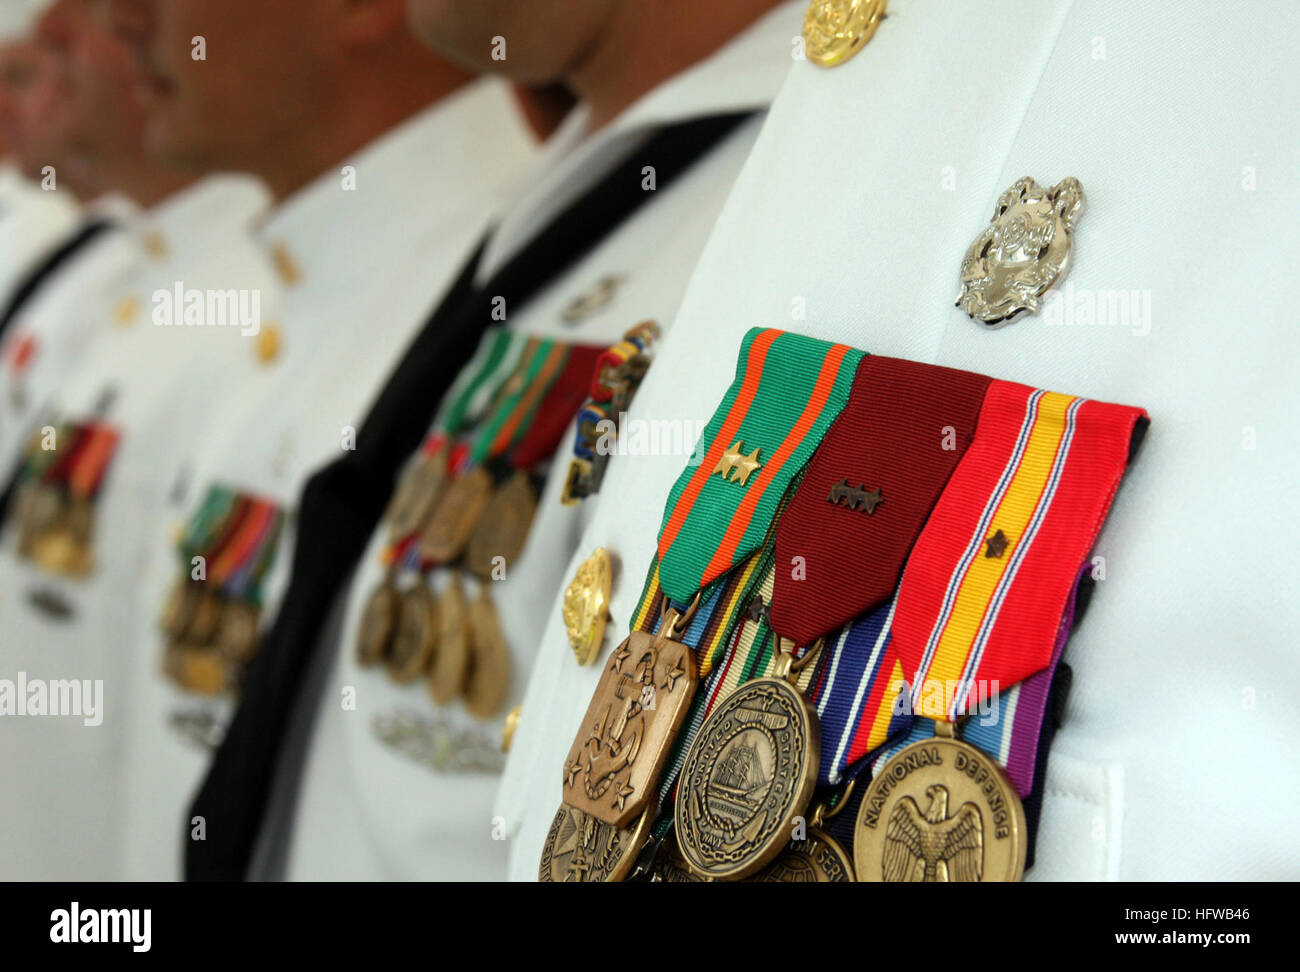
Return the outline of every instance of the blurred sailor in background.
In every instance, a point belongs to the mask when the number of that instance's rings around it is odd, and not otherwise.
[[[60,275],[47,281],[52,306],[21,315],[15,334],[32,343],[28,365],[40,378],[38,399],[27,385],[11,386],[27,393],[25,449],[5,473],[3,545],[0,549],[0,629],[6,666],[32,680],[73,680],[96,688],[93,726],[73,717],[18,721],[10,798],[17,818],[5,825],[5,872],[32,877],[120,878],[125,730],[131,705],[127,663],[138,654],[143,555],[161,531],[159,512],[170,492],[183,486],[187,463],[223,417],[222,397],[234,396],[260,366],[253,351],[258,316],[274,307],[274,276],[250,231],[268,196],[249,176],[195,178],[156,161],[143,144],[143,116],[135,94],[139,79],[131,51],[110,29],[104,0],[54,0],[41,15],[38,32],[54,81],[40,124],[45,139],[66,153],[58,171],[88,199],[112,186],[124,188],[146,205],[130,210],[126,230],[117,231],[114,268],[88,293]],[[67,350],[61,357],[47,353],[56,341]]]
[[[402,0],[234,0],[217,9],[202,0],[113,0],[115,24],[137,50],[147,94],[147,145],[165,159],[196,172],[232,169],[254,173],[270,187],[274,205],[255,236],[277,271],[281,300],[247,347],[262,365],[250,381],[215,391],[207,405],[220,419],[194,450],[195,462],[159,511],[169,527],[156,541],[138,580],[146,604],[136,642],[126,785],[128,801],[125,874],[132,878],[178,878],[182,847],[178,826],[255,653],[260,629],[274,613],[288,572],[296,498],[309,471],[356,447],[357,425],[391,368],[451,279],[531,152],[531,138],[501,83],[480,83],[419,44],[409,29]],[[196,37],[204,43],[206,59],[196,59]]]
[[[700,4],[602,0],[564,5],[478,1],[412,3],[412,18],[423,35],[452,58],[531,87],[563,84],[579,99],[484,246],[464,267],[462,293],[449,297],[391,376],[358,436],[358,449],[312,478],[303,499],[290,593],[249,677],[240,711],[191,814],[208,822],[207,840],[190,842],[191,877],[500,879],[504,874],[509,830],[491,819],[503,731],[528,677],[542,620],[583,527],[580,498],[599,486],[589,475],[570,478],[579,429],[574,416],[596,394],[606,407],[635,387],[660,325],[671,323],[698,254],[789,65],[801,10],[769,0]],[[359,558],[355,579],[342,583]]]

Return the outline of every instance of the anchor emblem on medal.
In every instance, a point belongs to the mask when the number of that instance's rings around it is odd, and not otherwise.
[[[1084,195],[1079,179],[1066,178],[1047,190],[1030,177],[1023,177],[1001,195],[990,223],[969,247],[961,264],[961,288],[955,304],[975,321],[994,329],[1025,313],[1037,313],[1045,294],[1066,274],[1072,248],[1072,233],[1084,206]]]

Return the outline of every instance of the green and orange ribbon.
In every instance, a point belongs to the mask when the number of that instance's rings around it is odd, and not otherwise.
[[[762,544],[789,484],[809,460],[823,436],[848,401],[851,386],[865,351],[778,330],[754,328],[744,337],[734,380],[701,437],[695,456],[673,485],[665,511],[658,541],[660,582],[671,599],[688,602],[698,591],[749,557]]]

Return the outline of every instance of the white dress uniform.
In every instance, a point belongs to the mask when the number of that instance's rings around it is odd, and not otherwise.
[[[85,338],[90,348],[49,397],[38,420],[54,428],[61,421],[107,421],[120,436],[95,504],[94,570],[87,578],[54,577],[16,554],[16,523],[9,523],[0,555],[0,634],[5,646],[5,678],[24,671],[29,679],[103,680],[102,710],[94,727],[72,717],[28,718],[5,743],[16,746],[6,800],[16,817],[5,825],[4,874],[31,879],[120,878],[122,750],[130,708],[129,662],[138,652],[138,618],[143,605],[139,580],[150,538],[157,534],[158,510],[208,427],[221,419],[221,396],[235,391],[256,366],[248,343],[233,326],[162,326],[154,295],[170,295],[176,283],[195,290],[251,289],[269,304],[274,276],[250,230],[269,199],[260,184],[244,177],[211,177],[182,190],[141,216],[140,225],[151,242],[150,255],[124,282],[113,315],[106,314]],[[55,447],[72,449],[65,434]]]
[[[1293,320],[1300,287],[1286,264],[1298,241],[1296,108],[1300,71],[1292,50],[1300,13],[1274,4],[1149,3],[1118,6],[1098,0],[997,0],[975,5],[893,0],[877,33],[853,59],[830,70],[802,62],[793,69],[699,264],[681,312],[633,406],[634,418],[709,417],[730,381],[742,336],[752,326],[772,326],[895,356],[1148,409],[1153,423],[1097,545],[1106,573],[1064,656],[1075,673],[1065,719],[1052,748],[1032,879],[1285,879],[1300,867],[1290,814],[1300,783],[1289,745],[1296,737],[1288,692],[1300,683],[1297,602],[1284,595],[1300,536],[1292,486],[1299,471],[1292,426],[1300,401]],[[991,218],[998,195],[1026,174],[1047,185],[1074,175],[1087,195],[1061,305],[991,332],[954,307],[962,255]],[[561,765],[601,670],[574,665],[557,602],[551,614],[520,720],[498,811],[516,827],[510,874],[534,880],[544,839],[561,797]],[[617,551],[625,567],[612,600],[611,644],[625,632],[681,459],[654,457],[611,463],[596,516],[569,568],[598,545]],[[1120,294],[1129,316],[1105,315],[1107,294]]]
[[[582,108],[554,135],[524,194],[513,202],[486,251],[477,277],[481,282],[529,238],[661,126],[739,110],[755,112],[691,168],[508,319],[507,326],[520,334],[608,347],[639,321],[654,319],[666,327],[674,318],[688,275],[761,126],[761,118],[789,68],[798,12],[792,3],[771,12],[712,55],[649,92],[602,129],[587,136]],[[360,669],[353,648],[365,602],[384,574],[380,561],[387,530],[376,532],[347,594],[343,625],[325,633],[322,653],[334,661],[320,698],[296,801],[284,796],[273,803],[263,839],[290,826],[285,874],[290,879],[395,879],[502,880],[507,845],[491,806],[500,777],[493,773],[441,773],[392,749],[373,732],[372,719],[405,710],[431,719],[436,712],[423,681],[401,687],[379,669]],[[521,555],[490,589],[512,657],[512,685],[501,715],[521,699],[546,613],[564,579],[562,569],[582,533],[586,509],[561,506],[559,499],[572,429],[564,436]],[[609,303],[574,325],[562,320],[567,307],[609,278],[618,278]],[[496,746],[502,718],[478,723],[458,701],[443,713],[454,731],[481,733]],[[341,706],[341,692],[356,687],[356,709]]]
[[[7,302],[14,289],[39,262],[71,233],[77,222],[79,207],[69,194],[43,190],[23,177],[15,166],[0,162],[0,307]]]
[[[230,699],[208,700],[184,693],[162,677],[164,641],[157,622],[164,601],[182,574],[175,538],[210,486],[221,485],[267,498],[289,512],[310,472],[339,455],[384,378],[422,322],[528,161],[531,143],[502,84],[476,82],[413,116],[277,206],[258,234],[286,277],[279,311],[282,345],[274,361],[232,399],[222,401],[222,428],[204,447],[183,495],[174,495],[163,512],[171,528],[153,548],[143,584],[151,601],[140,636],[129,747],[127,876],[132,879],[179,879],[182,824],[186,806],[208,762],[209,752],[168,724],[174,715],[204,715],[222,725],[233,711]],[[287,577],[293,541],[291,527],[281,536],[267,585],[262,620],[268,623]]]
[[[136,204],[122,196],[110,193],[87,204],[78,223],[68,235],[78,233],[93,221],[108,220],[112,226],[82,245],[51,273],[19,308],[0,342],[0,470],[7,479],[24,450],[34,421],[85,354],[94,335],[111,316],[121,295],[142,268],[146,259],[147,223]]]

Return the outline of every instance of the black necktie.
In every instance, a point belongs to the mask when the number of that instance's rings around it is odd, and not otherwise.
[[[42,286],[47,281],[89,243],[113,226],[109,220],[98,219],[87,222],[81,229],[38,262],[21,280],[15,287],[0,313],[0,339],[19,313]]]
[[[185,821],[185,871],[188,880],[240,880],[246,874],[300,686],[331,605],[367,545],[391,496],[399,469],[425,436],[445,391],[471,357],[492,317],[493,301],[503,297],[508,315],[595,247],[606,236],[732,132],[750,114],[735,113],[692,120],[661,129],[540,232],[481,287],[472,284],[483,248],[479,247],[405,353],[360,427],[354,450],[315,473],[306,484],[299,505],[291,579],[276,619],[244,676],[238,709]],[[191,841],[189,819],[203,817],[207,839]],[[653,166],[657,190],[644,189],[645,166]]]

